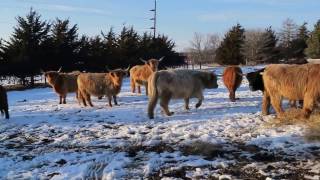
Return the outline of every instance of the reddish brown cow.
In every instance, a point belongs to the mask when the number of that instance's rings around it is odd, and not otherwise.
[[[236,101],[235,94],[236,89],[240,86],[242,79],[242,71],[240,67],[236,66],[228,66],[230,67],[226,67],[223,73],[223,81],[225,85],[229,91],[229,97],[232,102],[234,102]]]
[[[61,68],[60,70],[56,71],[49,71],[44,73],[47,80],[48,80],[48,84],[50,84],[54,90],[58,95],[60,100],[59,103],[60,104],[66,104],[66,99],[67,93],[75,92],[76,93],[76,97],[78,98],[77,93],[78,88],[77,83],[77,78],[80,73],[79,71],[75,71],[70,73],[60,73]]]
[[[0,84],[0,111],[2,115],[5,114],[5,118],[8,119],[9,119],[8,104],[6,89],[2,86]]]
[[[146,91],[146,95],[148,95],[148,79],[152,73],[157,71],[159,62],[163,60],[164,57],[161,57],[159,60],[155,59],[151,59],[147,61],[140,59],[146,64],[142,65],[137,65],[131,68],[130,71],[130,76],[131,90],[134,94],[135,92],[135,88],[137,84],[139,94],[141,93],[141,89],[140,87],[141,85],[145,86]]]

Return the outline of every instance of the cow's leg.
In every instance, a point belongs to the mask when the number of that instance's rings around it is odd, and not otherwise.
[[[297,108],[296,103],[296,101],[294,100],[289,100],[290,107],[293,108]]]
[[[62,104],[63,100],[63,96],[61,95],[59,95],[59,104]]]
[[[114,104],[117,105],[118,105],[117,99],[116,95],[113,96]]]
[[[140,85],[137,85],[139,95],[140,93],[141,95],[141,89]]]
[[[235,95],[235,91],[233,90],[229,90],[229,98],[231,102],[235,102],[236,100]]]
[[[146,83],[145,86],[146,96],[148,96],[148,83]]]
[[[83,92],[82,95],[87,103],[89,104],[89,106],[93,107],[93,105],[91,101],[91,97],[90,94],[86,93],[88,92]],[[85,105],[86,107],[86,104]]]
[[[66,104],[66,95],[63,95],[63,104]]]
[[[186,98],[184,99],[185,103],[185,109],[187,110],[191,109],[189,107],[189,98]]]
[[[86,101],[83,95],[84,93],[80,91],[78,91],[79,105],[81,105],[81,100],[84,106],[88,106],[87,105]]]
[[[269,114],[270,104],[270,97],[269,95],[265,90],[263,95],[262,110],[262,115],[267,115]]]
[[[304,98],[303,107],[303,115],[302,113],[303,118],[309,118],[310,115],[312,111],[314,106],[315,100],[316,100],[318,99],[309,94],[306,94]]]
[[[162,94],[160,98],[160,105],[165,113],[166,115],[170,116],[174,114],[174,112],[170,112],[169,109],[168,105],[170,101],[171,97],[171,94],[169,93],[165,93],[167,94]]]
[[[133,78],[130,78],[131,92],[134,93],[135,93],[135,82]]]
[[[203,102],[204,97],[202,93],[201,93],[197,96],[198,100],[198,101],[195,107],[198,108],[202,105],[202,100]]]
[[[4,110],[5,114],[5,118],[8,119],[9,119],[9,112],[7,106]]]
[[[275,110],[277,114],[277,117],[280,118],[284,117],[284,112],[282,108],[282,98],[281,96],[277,94],[273,94],[271,97],[271,103]]]
[[[108,103],[108,104],[111,108],[112,106],[111,100],[112,102],[112,96],[111,95],[107,95]]]
[[[87,94],[86,99],[87,103],[88,101],[89,106],[93,107],[93,104],[92,103],[90,94]]]
[[[81,95],[80,97],[84,105],[84,106],[88,106],[87,105],[85,97]]]

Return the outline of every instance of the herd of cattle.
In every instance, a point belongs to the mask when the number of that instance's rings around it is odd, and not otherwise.
[[[307,64],[299,65],[277,64],[271,64],[262,69],[245,74],[243,74],[241,68],[237,66],[230,66],[225,68],[222,77],[223,81],[229,92],[229,97],[232,102],[236,101],[235,92],[240,85],[244,75],[249,80],[250,91],[263,91],[262,114],[269,115],[270,104],[274,108],[278,117],[284,117],[284,111],[281,106],[283,98],[289,100],[292,107],[296,107],[296,101],[303,105],[301,117],[305,118],[309,117],[320,96],[320,84],[318,81],[320,78],[320,64]],[[140,85],[146,87],[146,94],[149,98],[148,108],[147,112],[150,119],[154,119],[154,112],[158,99],[160,100],[160,105],[164,113],[170,117],[173,113],[169,110],[169,106],[170,99],[184,99],[185,103],[185,109],[189,110],[189,98],[197,98],[196,108],[200,107],[204,98],[203,94],[203,90],[207,88],[209,89],[218,88],[217,77],[214,72],[207,71],[175,69],[163,70],[158,71],[158,64],[163,58],[158,59],[151,59],[147,61],[140,59],[146,64],[133,66],[130,70],[130,78],[131,90],[134,94],[137,86],[139,94],[141,91]],[[129,72],[129,67],[126,69],[118,69],[112,70],[107,73],[84,73],[79,71],[75,71],[70,73],[61,73],[60,70],[44,72],[45,77],[54,90],[58,95],[60,99],[59,104],[66,104],[66,97],[68,93],[75,92],[79,104],[93,106],[90,96],[94,96],[100,99],[105,96],[108,100],[108,105],[112,108],[112,98],[115,105],[118,105],[117,96],[120,93],[123,79]],[[9,118],[7,97],[6,90],[0,84],[0,111],[7,119]]]

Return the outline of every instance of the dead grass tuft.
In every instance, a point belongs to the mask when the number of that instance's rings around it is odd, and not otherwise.
[[[292,109],[288,109],[285,113],[285,117],[283,118],[275,118],[265,124],[265,126],[270,127],[277,127],[289,125],[301,125],[306,126],[305,136],[306,140],[311,141],[320,141],[320,110],[319,108],[315,110],[314,111],[311,115],[309,119],[307,119],[299,117],[302,111],[302,109],[290,108]]]
[[[207,142],[199,141],[195,141],[190,144],[183,146],[180,147],[181,152],[185,155],[198,155],[203,156],[208,159],[210,159],[223,155],[223,147],[220,145]]]

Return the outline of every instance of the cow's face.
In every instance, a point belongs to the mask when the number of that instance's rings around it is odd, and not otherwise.
[[[253,72],[247,74],[246,77],[248,79],[249,83],[249,87],[251,91],[255,91],[259,90],[264,91],[264,85],[261,73],[262,72],[264,71],[264,67],[263,69]]]
[[[127,71],[126,70],[118,69],[117,69],[112,71],[111,70],[110,74],[113,80],[113,82],[117,84],[118,85],[122,83],[123,78],[127,75]]]
[[[159,61],[155,59],[151,59],[146,62],[146,63],[153,72],[156,72],[158,69]]]
[[[205,83],[206,88],[218,88],[217,80],[217,76],[213,73],[209,73],[207,76],[207,81]]]
[[[49,84],[54,85],[56,81],[56,80],[58,77],[59,76],[59,72],[53,71],[47,71],[49,72],[45,72],[45,75],[44,73],[46,80],[47,78],[47,80]]]

